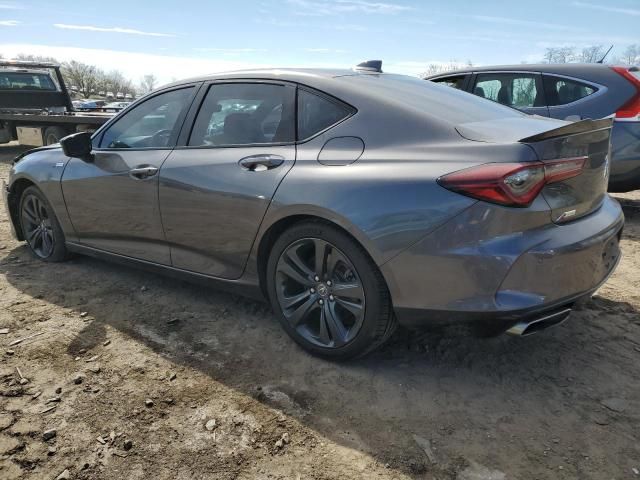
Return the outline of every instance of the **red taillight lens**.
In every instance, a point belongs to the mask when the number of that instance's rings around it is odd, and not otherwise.
[[[438,183],[445,188],[477,199],[508,206],[523,207],[529,206],[541,191],[545,184],[561,181],[579,175],[584,167],[587,157],[579,157],[559,160],[546,163],[537,162],[527,163],[490,163],[469,168],[448,174],[438,179]]]
[[[640,119],[640,80],[633,74],[629,71],[628,67],[611,67],[615,72],[622,76],[627,80],[635,87],[636,91],[632,98],[616,111],[616,119],[623,120],[636,120]]]

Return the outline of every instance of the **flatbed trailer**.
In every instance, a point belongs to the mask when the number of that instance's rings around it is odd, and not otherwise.
[[[60,70],[60,66],[53,63],[39,62],[6,61],[0,60],[0,67],[9,67],[3,73],[20,74],[43,74],[37,70],[42,68],[48,72],[53,70],[55,78],[47,73],[56,86],[55,90],[22,88],[18,89],[0,87],[0,144],[16,140],[21,144],[32,146],[50,145],[57,142],[65,136],[80,131],[93,131],[110,119],[114,113],[92,112],[79,112],[75,111],[69,94]]]

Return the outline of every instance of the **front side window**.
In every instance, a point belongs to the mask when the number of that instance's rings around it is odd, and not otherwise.
[[[502,73],[490,73],[488,74],[478,74],[474,90],[474,94],[514,108],[526,108],[543,106],[543,97],[537,76],[532,74]]]
[[[574,102],[590,95],[596,92],[595,88],[579,82],[563,78],[544,74],[543,79],[547,103],[550,106],[565,105]]]
[[[178,121],[186,107],[193,91],[193,86],[176,90],[174,90],[157,95],[128,111],[106,130],[100,143],[100,148],[165,148],[174,146],[178,128]]]
[[[281,85],[254,83],[229,83],[227,84],[215,84],[210,87],[197,115],[188,144],[190,146],[226,146],[281,143],[293,142],[295,137],[293,103],[294,105],[294,88]]]
[[[452,87],[458,89],[463,90],[466,77],[466,75],[457,75],[455,76],[451,76],[432,80],[437,83]]]
[[[353,109],[337,101],[334,101],[306,90],[300,89],[298,93],[298,139],[303,140],[307,139],[341,121],[353,113]]]

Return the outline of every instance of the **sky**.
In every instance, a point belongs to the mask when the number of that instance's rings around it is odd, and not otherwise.
[[[541,61],[546,47],[561,46],[614,45],[618,55],[630,44],[640,44],[640,0],[538,0],[530,2],[494,0],[467,1],[459,0],[254,0],[131,1],[111,0],[107,2],[0,0],[0,52],[6,59],[21,53],[52,56],[64,61],[73,59],[109,70],[117,69],[135,82],[146,74],[153,73],[161,83],[191,76],[228,70],[261,67],[349,67],[368,59],[382,59],[384,71],[416,75],[423,73],[429,63],[472,62],[479,65],[502,64]]]

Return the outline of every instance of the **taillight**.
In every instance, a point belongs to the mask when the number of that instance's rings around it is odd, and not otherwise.
[[[436,181],[443,187],[458,193],[478,199],[507,206],[526,207],[530,205],[540,192],[545,184],[561,181],[579,175],[583,170],[587,157],[578,157],[558,160],[546,163],[539,162],[523,163],[490,163],[472,167],[442,176]]]
[[[640,120],[640,80],[630,72],[628,67],[611,67],[615,72],[622,76],[634,86],[636,90],[635,94],[623,105],[617,110],[615,115],[617,120]]]

